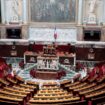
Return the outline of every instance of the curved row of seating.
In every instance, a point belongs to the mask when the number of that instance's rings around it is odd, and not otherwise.
[[[81,99],[82,100],[86,100],[88,105],[89,104],[90,104],[91,101],[91,105],[97,105],[99,103],[104,103],[105,95],[105,82],[104,84],[105,79],[105,75],[101,76],[103,77],[97,78],[96,79],[97,75],[93,76],[95,77],[89,78],[89,75],[87,75],[87,76],[82,79],[82,80],[74,82],[74,83],[69,82],[71,81],[65,81],[61,82],[61,86],[62,88],[68,90],[66,91],[71,92],[75,95],[78,95]]]
[[[65,90],[64,90],[58,86],[43,86],[42,89],[41,89],[36,93],[38,94],[35,94],[33,98],[29,101],[29,105],[45,104],[50,104],[65,103],[66,101],[66,103],[75,101],[79,101],[80,99],[81,98],[77,96],[73,96],[72,92],[70,93]]]
[[[8,77],[4,79],[0,79],[0,85],[1,83],[0,88],[0,105],[3,104],[10,105],[14,104],[12,105],[25,105],[32,96],[37,92],[38,88],[37,84],[36,83],[32,84],[32,83],[28,81],[29,82],[25,83],[24,82],[21,77],[16,77],[16,76],[13,78],[8,78]]]
[[[16,75],[15,74],[14,78],[7,77],[3,79],[0,79],[0,105],[2,102],[2,104],[6,103],[6,105],[13,105],[11,104],[18,105],[38,105],[43,104],[47,105],[51,104],[56,105],[87,105],[91,103],[91,105],[95,105],[98,103],[104,103],[105,95],[105,82],[104,84],[105,79],[105,75],[99,78],[97,78],[98,76],[97,74],[95,75],[91,78],[89,78],[89,74],[81,80],[73,82],[73,83],[69,80],[65,80],[59,83],[61,84],[59,85],[55,82],[47,82],[43,83],[43,85],[39,90],[39,83],[30,81],[25,81],[20,77]]]

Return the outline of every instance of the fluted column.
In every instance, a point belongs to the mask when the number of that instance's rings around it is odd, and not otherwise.
[[[5,14],[5,0],[1,0],[1,14],[2,24],[5,24],[5,20],[6,22],[5,17],[6,19]]]
[[[82,12],[83,8],[83,0],[78,0],[78,12],[77,10],[78,16],[78,25],[81,25],[82,23],[82,16],[83,10]]]
[[[29,9],[28,4],[28,2],[27,4],[28,0],[23,0],[23,23],[26,24],[28,19],[28,14],[27,16],[28,12],[28,7]]]
[[[103,23],[105,26],[105,0],[103,0]]]

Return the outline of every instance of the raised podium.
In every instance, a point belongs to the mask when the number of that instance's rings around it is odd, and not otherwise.
[[[44,46],[43,48],[43,52],[44,56],[56,56],[56,48],[52,45],[47,45],[49,46]]]
[[[73,54],[68,54],[62,53],[64,54],[58,54],[56,51],[56,47],[55,47],[52,45],[45,45],[43,48],[43,52],[38,53],[30,52],[24,54],[24,62],[27,63],[33,63],[37,65],[37,69],[35,68],[31,74],[35,76],[32,76],[39,79],[55,79],[60,78],[63,76],[60,74],[64,74],[62,72],[62,70],[60,70],[58,64],[59,66],[59,62],[62,67],[63,65],[68,67],[69,68],[70,68],[72,64],[74,67],[75,63],[75,55]]]
[[[45,56],[41,57],[37,57],[37,62],[38,60],[37,65],[37,69],[43,69],[46,70],[44,69],[49,70],[58,70],[59,69],[58,66],[59,58],[57,57],[48,57],[50,56],[46,57]]]
[[[49,46],[44,46],[43,49],[43,56],[38,56],[37,59],[38,63],[37,61],[37,69],[51,70],[58,70],[59,68],[58,67],[59,57],[56,56],[56,49],[51,45],[47,45]]]

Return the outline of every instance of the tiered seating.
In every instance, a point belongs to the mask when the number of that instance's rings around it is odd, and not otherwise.
[[[77,102],[80,101],[80,97],[78,96],[74,96],[72,92],[68,92],[65,90],[64,90],[58,86],[56,85],[47,85],[47,84],[43,86],[37,93],[38,94],[35,94],[33,98],[29,101],[29,105],[35,105],[39,104],[37,105],[42,104],[65,104],[69,103],[67,104],[74,102],[74,104],[76,104],[75,101]]]
[[[101,76],[103,77],[97,78],[97,82],[100,83],[104,81],[105,79],[105,75]]]
[[[60,84],[63,88],[66,84],[70,84],[72,82],[69,80],[63,80],[65,81],[61,81]]]
[[[6,105],[11,104],[18,104],[16,105],[21,104],[23,105],[28,93],[29,92],[27,92],[23,90],[23,92],[21,89],[21,91],[17,89],[16,90],[12,87],[4,87],[4,88],[0,90],[0,105],[2,101],[2,103],[4,103],[8,104]]]
[[[80,84],[80,81],[76,81],[78,82],[70,83],[72,84],[69,83],[64,86],[66,88],[73,86],[77,86],[76,85]]]
[[[11,78],[7,77],[6,80],[12,84],[17,84],[18,81],[13,79],[14,78]]]
[[[21,87],[32,89],[35,89],[35,86],[27,85],[29,84],[20,84]]]
[[[27,81],[28,86],[29,85],[38,86],[40,84],[37,82]]]
[[[38,91],[39,87],[39,83],[37,82],[27,81],[27,83],[26,81],[27,85],[31,86],[35,86],[37,89]]]
[[[6,86],[10,84],[10,83],[5,80],[0,78],[0,81],[1,85],[6,85]]]
[[[98,77],[98,75],[95,75],[95,76],[87,80],[90,82],[94,82]]]
[[[16,105],[23,104],[23,99],[21,98],[8,95],[6,95],[2,94],[4,95],[0,94],[0,104],[3,105],[1,104],[8,105]]]
[[[96,72],[96,74],[92,75],[94,74],[91,75],[89,74],[81,80],[73,83],[67,82],[63,82],[62,81],[61,86],[69,92],[73,91],[71,92],[74,94],[75,96],[75,94],[80,96],[81,100],[86,100],[88,103],[89,105],[91,102],[91,105],[96,105],[98,103],[105,103],[104,101],[105,97],[105,82],[104,84],[105,79],[105,75],[101,75]],[[94,68],[93,70],[95,70]],[[95,73],[95,71],[93,72]]]
[[[89,76],[88,73],[87,76],[86,75],[83,79],[79,80],[82,82],[86,81],[85,82],[88,80]]]
[[[86,86],[88,84],[85,82],[83,83],[78,83],[80,84],[70,86],[69,89],[72,90],[73,88],[73,90],[77,89],[81,89],[79,88]]]
[[[101,96],[97,98],[92,98],[91,101],[92,99],[92,104],[94,105],[104,105],[105,103],[105,96]],[[101,103],[102,104],[100,104],[100,103]]]
[[[104,89],[98,90],[94,91],[96,92],[93,91],[89,93],[85,94],[85,96],[86,98],[97,97],[101,95],[101,96],[104,95],[105,95],[105,87]]]
[[[79,94],[82,94],[80,95],[85,94],[86,94],[100,89],[105,88],[105,83],[104,83],[102,84],[101,84],[97,86],[97,85],[93,87],[89,88],[79,91]]]
[[[80,88],[80,87],[75,88],[74,91],[78,91],[78,92],[83,90],[86,89],[93,88],[91,87],[96,86],[96,83],[90,83],[92,84],[88,84]]]
[[[14,94],[14,92],[18,93],[25,94],[25,95],[30,93],[30,92],[25,90],[12,88],[13,87],[4,87],[3,89],[4,91],[13,92]]]
[[[13,105],[11,104],[18,105],[18,104],[25,105],[23,104],[32,105],[38,105],[43,104],[47,105],[51,104],[56,105],[88,105],[88,102],[91,102],[91,105],[95,105],[98,103],[104,103],[105,95],[105,86],[104,79],[105,81],[105,76],[104,74],[101,78],[98,74],[96,74],[92,77],[91,78],[89,74],[81,80],[73,83],[71,83],[71,80],[67,80],[60,82],[60,85],[59,85],[55,82],[49,82],[43,83],[43,85],[44,86],[40,87],[39,83],[30,81],[24,81],[21,77],[17,76],[13,77],[15,78],[10,78],[8,77],[4,79],[0,79],[0,104],[2,104],[6,103],[6,105]],[[38,88],[39,87],[41,88]]]
[[[22,83],[18,83],[20,82],[20,78],[18,82],[18,78],[16,81],[15,79],[17,78],[7,78],[5,79],[0,79],[0,84],[3,85],[0,89],[0,105],[3,104],[10,105],[14,104],[12,105],[24,105],[26,102],[27,104],[27,102],[33,95],[34,94],[35,94],[37,90],[37,86],[36,85],[32,86],[27,84],[26,82],[26,84]]]
[[[17,79],[19,83],[24,83],[25,82],[24,79],[17,75],[15,77],[16,81]]]

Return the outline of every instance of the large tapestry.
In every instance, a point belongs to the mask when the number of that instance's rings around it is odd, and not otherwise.
[[[76,0],[30,0],[30,9],[31,17],[30,17],[32,22],[75,22],[76,8]]]

